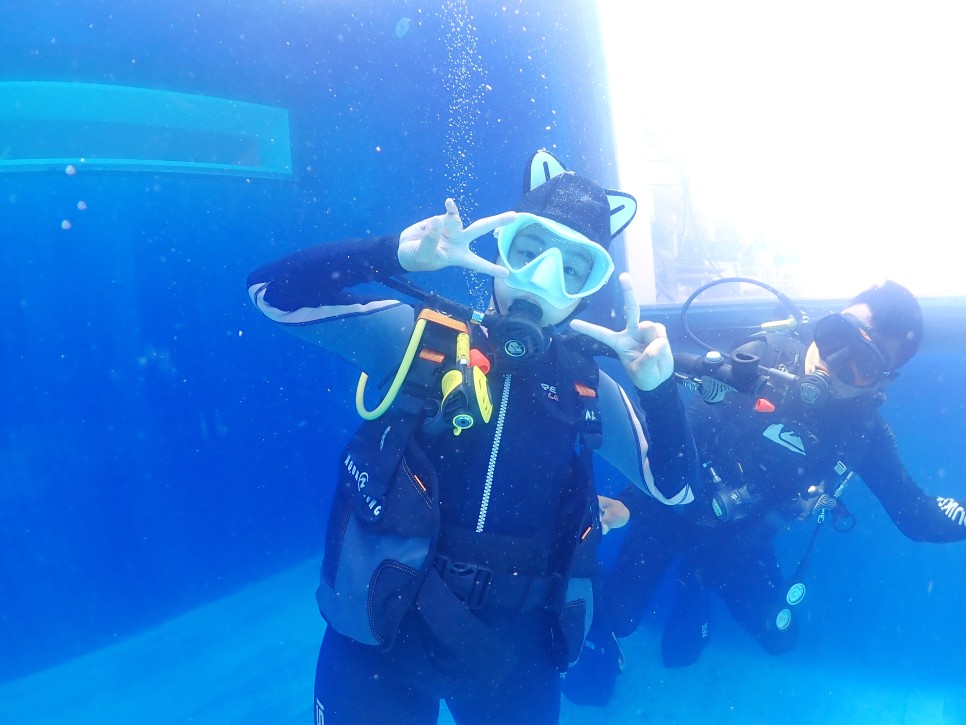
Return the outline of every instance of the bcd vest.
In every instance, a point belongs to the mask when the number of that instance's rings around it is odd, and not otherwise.
[[[868,410],[875,402],[862,399],[830,402],[812,409],[802,402],[781,406],[773,413],[760,413],[754,409],[752,400],[743,395],[732,395],[721,403],[713,404],[715,437],[701,446],[702,465],[713,486],[712,512],[718,523],[773,513],[789,518],[806,519],[821,505],[834,505],[832,497],[842,482],[848,480],[867,449],[869,428],[873,419]],[[768,333],[756,336],[739,348],[760,356],[763,365],[793,373],[801,370],[805,347],[795,339],[781,333]]]
[[[599,371],[592,359],[562,343],[557,352],[557,377],[575,403],[563,414],[581,453],[572,473],[584,492],[580,503],[545,541],[549,568],[523,573],[501,571],[488,563],[507,557],[525,560],[529,554],[526,540],[467,535],[463,532],[441,532],[439,503],[440,485],[436,470],[413,437],[426,418],[426,401],[435,394],[443,368],[419,364],[412,370],[399,396],[383,417],[363,423],[340,457],[335,494],[330,511],[317,602],[329,627],[359,642],[387,649],[394,644],[402,619],[414,606],[439,640],[475,654],[480,667],[489,675],[510,668],[513,659],[473,614],[475,609],[490,608],[513,611],[544,610],[552,614],[554,656],[561,670],[576,661],[593,615],[592,578],[600,532],[598,506],[589,467],[591,453],[601,440],[596,395]],[[471,430],[461,435],[482,434]]]

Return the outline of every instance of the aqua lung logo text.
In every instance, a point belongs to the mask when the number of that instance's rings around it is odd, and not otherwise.
[[[364,490],[368,483],[368,473],[359,469],[352,458],[351,454],[348,454],[343,464],[348,474],[356,483],[357,491],[362,495],[366,506],[369,510],[374,518],[380,518],[382,511],[382,505],[378,500],[367,494]]]
[[[368,482],[368,472],[359,470],[352,458],[352,455],[347,455],[344,465],[349,474],[356,482],[358,491],[363,491]]]

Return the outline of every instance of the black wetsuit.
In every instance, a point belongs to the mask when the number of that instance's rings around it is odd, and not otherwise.
[[[792,518],[814,518],[820,512],[813,508],[822,493],[831,495],[851,471],[868,486],[900,530],[915,541],[945,542],[966,539],[963,507],[952,499],[929,496],[918,487],[899,458],[895,439],[873,396],[863,396],[812,407],[796,401],[771,413],[756,412],[750,397],[732,393],[723,403],[709,404],[697,397],[687,410],[706,476],[695,502],[675,510],[654,506],[630,490],[621,495],[633,513],[614,567],[602,589],[602,606],[616,635],[625,637],[635,629],[650,599],[669,566],[681,562],[674,580],[677,597],[663,635],[662,652],[666,666],[685,666],[697,661],[709,635],[708,591],[717,591],[736,620],[772,655],[792,649],[799,634],[795,615],[783,630],[775,622],[780,612],[789,606],[785,598],[789,584],[778,565],[772,542],[779,527]],[[713,511],[710,498],[716,491],[727,492],[745,485],[753,503],[733,509],[731,519],[722,522]],[[755,351],[766,361],[778,354],[772,346]],[[800,367],[804,352],[800,346],[791,357]],[[720,488],[711,483],[711,469],[721,478]],[[800,373],[802,368],[790,367],[790,372]],[[835,507],[827,515],[836,517]]]
[[[544,359],[534,367],[508,375],[496,368],[489,373],[495,410],[489,426],[478,425],[460,435],[416,436],[437,471],[440,481],[441,549],[453,543],[464,551],[480,540],[491,552],[506,545],[499,564],[507,572],[560,567],[561,549],[573,548],[575,512],[587,506],[589,488],[577,452],[577,434],[555,408],[572,404],[556,338]],[[321,649],[316,680],[316,707],[327,723],[397,722],[436,723],[440,699],[445,699],[459,723],[507,722],[554,723],[559,717],[559,658],[554,655],[552,613],[538,608],[514,611],[484,607],[473,612],[513,651],[515,658],[511,673],[496,680],[478,675],[480,653],[438,642],[414,608],[405,618],[395,645],[387,651],[358,643],[328,627]],[[249,294],[262,313],[295,333],[354,363],[374,381],[389,381],[414,327],[412,307],[386,297],[358,296],[349,288],[404,273],[396,259],[396,239],[378,238],[309,248],[259,269],[249,277]],[[648,418],[612,379],[601,371],[597,389],[603,441],[597,451],[659,505],[690,502],[695,458],[683,408],[673,381],[637,397]],[[485,349],[486,339],[473,340]]]

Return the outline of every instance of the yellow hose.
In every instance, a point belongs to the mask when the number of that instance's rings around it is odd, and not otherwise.
[[[372,411],[366,410],[364,402],[364,393],[368,377],[365,372],[361,373],[356,392],[356,410],[364,420],[374,420],[383,415],[395,399],[409,371],[418,351],[419,346],[426,324],[426,320],[421,318],[416,321],[412,335],[400,365],[387,393],[382,402]]]

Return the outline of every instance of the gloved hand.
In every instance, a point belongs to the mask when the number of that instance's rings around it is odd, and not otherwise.
[[[631,276],[627,273],[622,273],[619,279],[624,299],[625,329],[618,332],[581,320],[574,320],[569,324],[573,330],[586,335],[610,347],[617,355],[629,377],[638,388],[645,391],[653,390],[670,377],[674,370],[673,356],[664,326],[659,323],[640,320],[640,309],[636,299]]]
[[[509,272],[505,268],[481,258],[470,250],[470,243],[479,237],[511,222],[516,218],[516,212],[508,212],[478,220],[464,229],[456,204],[451,198],[445,201],[446,213],[426,219],[410,226],[401,233],[397,255],[400,263],[406,271],[434,271],[450,266],[457,266],[496,277],[506,277]]]

